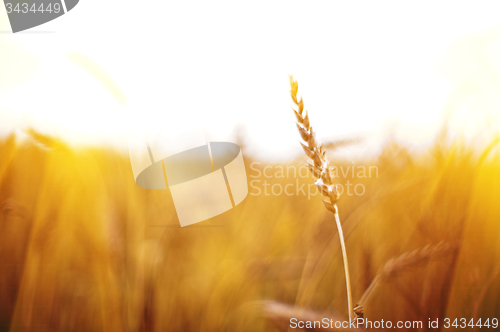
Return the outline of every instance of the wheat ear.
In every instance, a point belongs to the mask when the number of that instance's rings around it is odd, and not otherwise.
[[[339,198],[337,187],[333,182],[331,171],[330,164],[326,156],[325,150],[317,140],[316,135],[311,126],[307,111],[304,112],[304,104],[302,99],[297,100],[298,84],[290,75],[291,94],[292,100],[298,108],[298,110],[293,109],[297,119],[297,127],[303,141],[300,143],[305,153],[313,161],[306,164],[316,180],[315,184],[318,188],[320,193],[327,198],[323,203],[328,210],[333,213],[336,223],[339,235],[340,243],[343,256],[344,269],[345,273],[349,319],[353,320],[352,305],[352,297],[347,255],[343,233],[338,213],[338,209],[336,203]]]

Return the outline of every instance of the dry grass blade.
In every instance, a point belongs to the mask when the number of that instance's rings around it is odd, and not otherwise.
[[[407,252],[397,257],[388,260],[379,273],[373,280],[360,299],[357,306],[364,306],[369,299],[375,288],[385,279],[392,277],[405,270],[428,262],[433,259],[440,258],[454,252],[458,249],[458,245],[452,245],[441,242],[436,245],[428,245],[410,252]]]
[[[31,138],[34,142],[47,149],[51,149],[64,150],[69,151],[69,148],[64,143],[61,139],[55,138],[41,133],[32,128],[27,128],[22,131]]]
[[[344,147],[349,146],[355,145],[363,141],[362,137],[357,137],[355,138],[341,139],[324,142],[323,141],[323,145],[324,149],[329,150],[333,150]]]
[[[346,282],[346,287],[349,319],[353,320],[353,311],[350,279],[346,249],[341,225],[338,213],[338,209],[336,203],[339,197],[336,185],[333,184],[332,171],[324,149],[317,139],[316,135],[311,126],[307,111],[304,114],[304,104],[302,98],[298,101],[297,97],[298,87],[298,83],[290,76],[291,96],[298,109],[294,111],[298,121],[297,126],[302,139],[305,142],[300,142],[303,149],[306,154],[313,162],[313,164],[307,164],[308,168],[316,179],[315,183],[322,195],[328,199],[323,201],[327,209],[334,214],[339,236],[343,257],[344,267]]]

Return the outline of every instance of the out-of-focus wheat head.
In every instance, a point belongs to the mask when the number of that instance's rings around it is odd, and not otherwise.
[[[373,293],[373,290],[378,286],[381,281],[395,276],[399,273],[407,269],[415,267],[417,265],[426,263],[431,260],[440,258],[456,252],[459,246],[447,244],[441,242],[436,245],[432,246],[430,244],[426,246],[410,252],[407,252],[395,258],[388,260],[369,286],[364,292],[355,309],[363,312],[363,307]]]

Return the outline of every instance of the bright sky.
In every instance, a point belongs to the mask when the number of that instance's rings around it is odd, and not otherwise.
[[[447,113],[452,113],[451,122],[455,130],[473,134],[488,125],[499,128],[500,110],[500,24],[498,17],[500,6],[497,2],[436,2],[366,1],[362,2],[334,1],[273,1],[229,2],[103,1],[81,0],[79,5],[63,17],[23,33],[11,34],[4,8],[0,9],[0,52],[0,129],[5,130],[25,126],[33,126],[61,136],[72,142],[126,146],[127,130],[139,130],[139,123],[145,123],[147,130],[167,132],[174,139],[179,133],[201,125],[211,140],[231,139],[237,125],[245,125],[252,150],[274,159],[300,151],[289,95],[288,74],[293,74],[297,79],[314,127],[320,138],[339,138],[366,135],[378,143],[389,131],[410,142],[424,142],[432,138]],[[78,64],[73,58],[84,59],[104,70],[108,88]],[[127,99],[120,104],[116,99],[118,87]]]

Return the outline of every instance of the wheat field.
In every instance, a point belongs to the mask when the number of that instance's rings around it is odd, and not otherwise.
[[[184,228],[179,227],[172,200],[167,190],[145,190],[135,185],[127,153],[101,148],[75,148],[58,139],[29,130],[4,137],[0,144],[0,331],[287,331],[290,317],[348,317],[344,271],[337,229],[331,213],[325,208],[319,195],[309,198],[304,195],[256,195],[253,186],[245,200],[234,209],[204,222]],[[362,183],[366,189],[365,195],[341,195],[337,203],[348,253],[353,301],[357,303],[369,287],[371,293],[363,299],[364,315],[372,320],[425,320],[439,318],[492,318],[500,312],[499,294],[500,228],[500,156],[496,140],[482,149],[465,138],[449,135],[444,128],[429,148],[417,150],[395,139],[388,139],[375,156],[359,161],[357,165],[377,165],[378,177],[365,178],[339,177],[336,183]],[[276,165],[257,160],[242,145],[249,181],[267,180],[270,185],[308,185],[314,182],[312,177],[264,177],[263,168],[276,169]],[[297,157],[280,166],[301,166],[307,161],[298,144]],[[333,164],[349,166],[351,162],[327,150]]]

